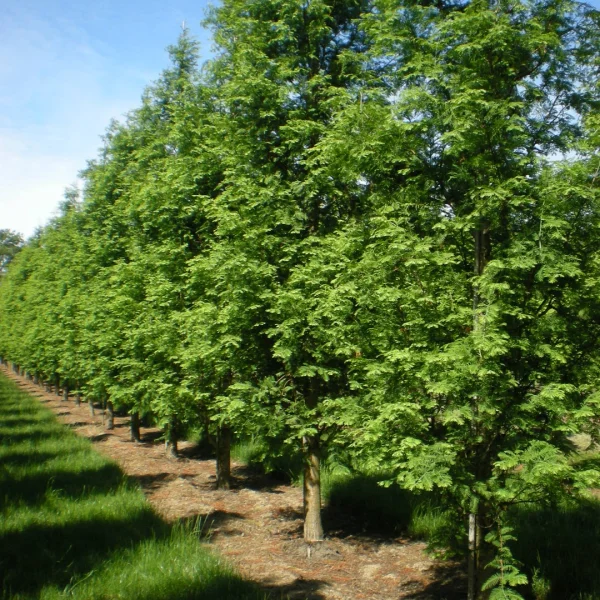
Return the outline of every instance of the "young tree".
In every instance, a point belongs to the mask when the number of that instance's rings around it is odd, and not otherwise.
[[[258,415],[270,415],[272,431],[300,447],[304,458],[305,538],[309,543],[324,539],[320,513],[319,459],[331,419],[321,413],[331,394],[336,399],[345,393],[338,355],[324,352],[321,334],[313,330],[323,324],[312,318],[314,303],[294,304],[301,293],[294,282],[304,281],[304,275],[293,276],[296,269],[304,272],[307,264],[313,261],[323,238],[332,234],[360,209],[355,196],[337,185],[320,161],[318,147],[335,112],[339,97],[357,75],[353,64],[344,62],[345,53],[362,51],[363,36],[356,23],[368,3],[319,1],[307,3],[296,0],[251,3],[241,0],[228,0],[213,13],[212,23],[219,53],[212,70],[219,89],[224,139],[222,158],[226,173],[216,205],[218,224],[217,235],[221,234],[226,254],[237,258],[224,264],[219,302],[228,306],[225,332],[237,342],[229,347],[236,369],[232,374],[230,401],[222,403],[233,421],[265,423]],[[255,348],[258,360],[248,363],[248,348]],[[239,317],[244,309],[254,325]],[[304,322],[306,335],[294,337]],[[292,307],[303,310],[301,317],[288,311]],[[234,266],[234,278],[226,273]]]

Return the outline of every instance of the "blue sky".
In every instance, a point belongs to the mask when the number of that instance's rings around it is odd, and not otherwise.
[[[66,187],[76,182],[78,172],[86,166],[86,161],[95,157],[100,146],[100,138],[111,118],[118,118],[138,105],[144,88],[156,79],[169,62],[164,48],[177,40],[183,20],[201,44],[202,58],[208,58],[211,46],[210,34],[200,26],[210,0],[98,0],[88,3],[81,0],[2,0],[0,16],[0,67],[0,228],[10,228],[28,236],[53,216]],[[600,9],[600,0],[593,0],[592,4]]]
[[[28,236],[52,217],[66,187],[75,182],[79,171],[86,166],[86,161],[96,156],[101,143],[100,138],[111,118],[118,118],[138,105],[143,91],[169,63],[165,48],[177,40],[183,20],[200,43],[203,59],[210,55],[210,33],[200,26],[209,0],[135,0],[131,1],[101,0],[89,3],[78,0],[2,0],[0,20],[0,93],[0,228],[11,228]]]

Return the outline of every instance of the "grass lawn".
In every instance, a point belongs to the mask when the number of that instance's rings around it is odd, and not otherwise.
[[[77,436],[55,420],[53,413],[0,374],[0,591],[2,599],[43,599],[74,598],[79,599],[184,600],[265,599],[267,594],[239,577],[224,561],[210,552],[190,526],[168,525],[156,515],[138,487],[127,478],[114,463],[95,452],[90,442]]]

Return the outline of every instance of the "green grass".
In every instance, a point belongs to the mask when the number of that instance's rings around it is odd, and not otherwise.
[[[91,444],[58,423],[51,412],[0,375],[0,596],[6,600],[75,598],[80,599],[183,600],[264,599],[268,594],[237,576],[225,562],[207,549],[191,526],[165,524],[154,512],[135,483],[128,479],[115,464],[94,451]]]
[[[533,589],[530,597],[540,600],[600,600],[600,501],[591,499],[586,501],[564,500],[555,506],[528,506],[514,511],[511,520],[514,524],[517,539],[514,545],[514,554],[523,564]]]

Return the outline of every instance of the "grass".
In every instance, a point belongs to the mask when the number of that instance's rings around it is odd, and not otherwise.
[[[264,599],[268,594],[241,578],[221,559],[208,550],[191,526],[167,524],[156,515],[135,483],[128,480],[115,464],[94,451],[91,444],[58,423],[50,412],[11,382],[0,376],[0,595],[4,600],[57,599],[189,600]]]
[[[531,584],[531,597],[537,600],[600,600],[600,501],[591,499],[585,501],[563,500],[556,506],[531,506],[515,510],[511,520],[514,524],[517,539],[514,545],[514,554],[523,564]]]

